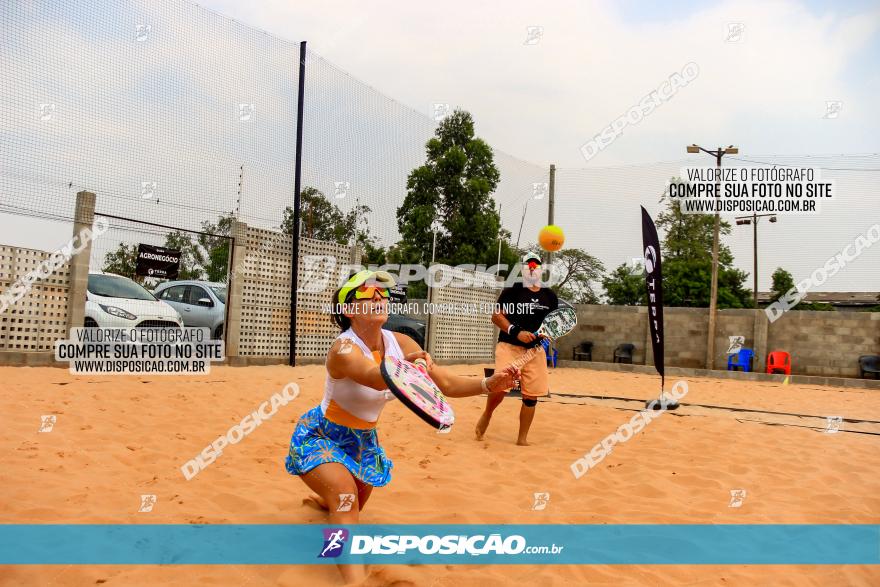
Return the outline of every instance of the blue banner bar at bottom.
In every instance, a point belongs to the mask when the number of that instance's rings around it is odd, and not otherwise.
[[[345,526],[313,525],[174,525],[0,524],[0,564],[343,564],[347,563],[392,564],[832,564],[880,564],[880,525],[367,525]]]

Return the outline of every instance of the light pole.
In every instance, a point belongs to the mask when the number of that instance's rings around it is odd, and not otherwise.
[[[715,214],[713,234],[712,265],[712,271],[707,344],[706,367],[711,371],[714,367],[714,357],[717,293],[718,267],[718,257],[720,222],[720,213],[716,210]],[[715,157],[717,167],[721,167],[722,157],[727,154],[737,154],[739,149],[731,145],[726,148],[719,147],[717,150],[711,151],[694,144],[687,146],[687,153],[698,153],[702,151]],[[720,180],[718,183],[720,189]]]
[[[497,258],[496,267],[496,278],[498,277],[500,270],[501,249],[502,241],[502,233],[503,227],[501,221],[501,204],[499,201],[498,213],[499,219],[498,242]]]
[[[755,213],[751,216],[735,217],[736,225],[753,225],[754,259],[753,275],[754,289],[754,307],[758,309],[758,242],[757,231],[758,219],[764,217],[769,217],[769,221],[773,223],[777,222],[777,218],[775,214],[763,214],[759,215]]]
[[[555,164],[551,164],[550,167],[549,179],[548,216],[548,225],[552,225],[555,224],[554,218],[555,204],[555,182],[556,168]],[[554,256],[552,252],[546,252],[546,262],[548,266],[552,265]]]
[[[432,248],[431,265],[433,265],[435,261],[436,245],[438,227],[436,222],[433,222],[431,228],[433,233]]]

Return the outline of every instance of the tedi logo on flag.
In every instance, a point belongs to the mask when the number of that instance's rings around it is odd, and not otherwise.
[[[339,556],[343,552],[345,543],[349,537],[349,530],[342,528],[326,528],[322,530],[324,538],[323,547],[321,553],[317,556],[320,558],[334,558]]]
[[[663,316],[662,269],[659,238],[654,223],[646,209],[642,206],[642,230],[644,253],[644,264],[646,275],[646,281],[649,327],[656,369],[661,376],[661,386],[665,374],[664,361]]]
[[[654,247],[649,245],[645,250],[644,259],[644,264],[646,272],[650,274],[653,273],[657,257],[656,251]]]

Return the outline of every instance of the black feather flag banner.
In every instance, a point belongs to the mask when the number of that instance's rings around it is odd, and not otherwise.
[[[648,306],[648,315],[655,368],[661,376],[661,390],[665,378],[664,369],[664,340],[662,270],[659,238],[655,224],[645,208],[641,206],[642,218],[642,230]]]

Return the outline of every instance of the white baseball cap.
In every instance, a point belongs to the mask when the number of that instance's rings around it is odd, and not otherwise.
[[[541,255],[531,251],[522,256],[522,263],[527,263],[533,260],[538,262],[538,265],[542,263]]]

